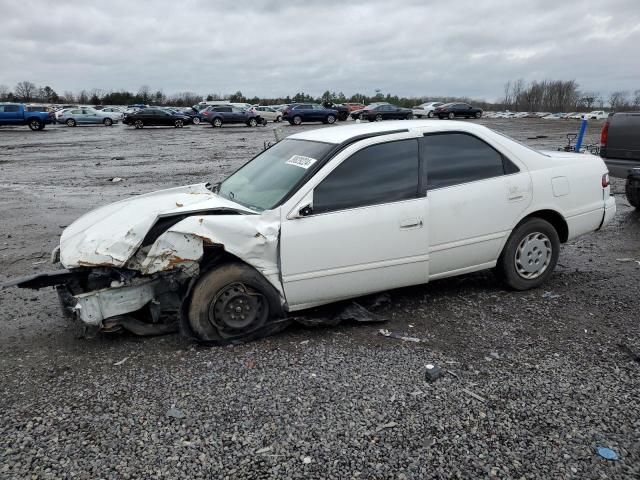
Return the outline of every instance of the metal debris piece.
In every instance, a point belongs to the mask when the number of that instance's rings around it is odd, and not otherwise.
[[[119,366],[123,364],[127,361],[129,357],[126,357],[121,360],[113,364],[115,366]]]
[[[554,294],[550,291],[547,291],[543,293],[542,298],[543,298],[553,299],[558,298],[562,296],[558,294]]]
[[[427,364],[426,366],[425,377],[427,381],[432,382],[436,381],[438,379],[443,376],[443,370],[439,367],[435,365],[431,364]]]
[[[391,338],[399,339],[400,340],[418,343],[422,342],[422,340],[416,337],[414,337],[406,336],[402,334],[397,332],[393,332],[386,329],[380,329],[378,333],[383,336]]]
[[[273,449],[272,446],[268,446],[270,447],[266,447],[258,449],[255,453],[258,454],[263,454],[272,450]]]
[[[120,177],[115,177],[109,180],[113,183],[123,182],[122,181],[124,180]]]
[[[312,458],[308,456],[307,456],[303,458],[302,462],[305,464],[310,464],[312,462]]]
[[[320,326],[336,326],[345,321],[370,322],[383,322],[387,320],[371,312],[356,302],[352,302],[336,313],[327,313],[326,308],[321,310],[316,313],[312,312],[305,316],[291,317],[290,319],[305,326],[311,327]]]
[[[396,422],[390,422],[382,425],[380,425],[376,428],[376,432],[386,429],[394,428],[394,427],[398,426],[398,423]]]
[[[475,399],[481,402],[486,403],[486,399],[483,397],[465,388],[464,388],[461,390]]]

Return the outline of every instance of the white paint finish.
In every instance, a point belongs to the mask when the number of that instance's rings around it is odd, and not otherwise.
[[[428,209],[428,199],[421,198],[388,204],[353,209],[293,219],[284,219],[282,225],[281,266],[285,294],[290,307],[321,301],[328,303],[337,299],[360,295],[386,289],[427,282],[428,276],[428,233],[425,221]],[[402,223],[410,219],[422,221],[422,225],[411,228],[402,228]]]
[[[160,217],[203,210],[212,210],[219,209],[252,212],[247,208],[218,196],[209,191],[204,184],[199,184],[158,191],[123,200],[94,210],[81,217],[64,230],[60,242],[60,258],[63,265],[68,268],[83,266],[106,265],[123,267],[140,246],[145,235]]]
[[[570,186],[567,177],[563,176],[558,176],[560,177],[555,177],[551,179],[553,193],[555,197],[559,197],[567,195],[570,193]]]
[[[517,221],[530,204],[532,199],[532,190],[529,173],[525,171],[513,175],[505,176],[429,191],[430,270],[430,275],[437,275],[450,271],[495,260],[499,254],[504,237],[508,235]]]

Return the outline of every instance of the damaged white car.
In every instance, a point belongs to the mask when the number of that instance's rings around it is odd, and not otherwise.
[[[56,257],[65,269],[10,282],[25,289],[56,285],[64,310],[95,330],[110,331],[124,328],[139,334],[159,333],[179,327],[184,334],[211,343],[248,340],[280,330],[298,310],[492,267],[509,287],[520,290],[537,287],[552,275],[563,241],[600,229],[616,213],[606,167],[598,156],[560,152],[539,152],[484,127],[463,122],[402,121],[327,128],[294,134],[265,150],[217,186],[201,184],[160,191],[117,202],[88,213],[64,230]]]

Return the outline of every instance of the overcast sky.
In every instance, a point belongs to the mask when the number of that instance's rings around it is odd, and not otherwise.
[[[594,90],[606,94],[612,90],[640,90],[640,0],[458,0],[438,1],[416,0],[355,0],[171,1],[0,0],[0,83],[12,87],[22,79],[53,87],[58,92],[96,89],[137,91],[142,84],[169,94],[188,90],[204,94],[242,91],[245,96],[278,96],[303,91],[317,96],[326,90],[374,95],[374,89],[407,96],[454,95],[492,100],[501,97],[504,83],[510,79],[576,79],[583,90]]]

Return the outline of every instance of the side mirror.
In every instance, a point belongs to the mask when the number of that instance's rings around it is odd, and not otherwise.
[[[313,210],[310,204],[305,206],[299,210],[298,215],[301,217],[305,217],[311,215],[313,212]]]

